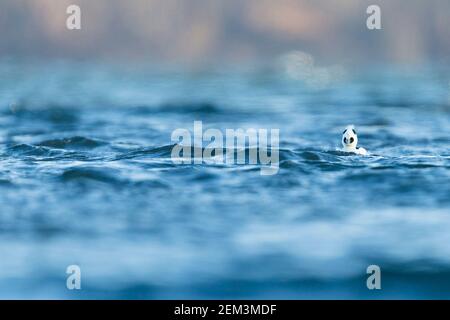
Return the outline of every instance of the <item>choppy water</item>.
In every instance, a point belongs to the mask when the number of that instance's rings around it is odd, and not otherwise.
[[[326,81],[318,86],[287,76],[278,69],[213,72],[186,72],[145,68],[110,67],[104,64],[74,64],[59,62],[45,65],[4,61],[0,66],[0,298],[450,298],[450,126],[449,73],[435,69],[409,71],[389,69],[348,74],[338,81]],[[172,131],[177,128],[192,129],[194,120],[201,120],[206,128],[280,128],[280,172],[275,176],[261,176],[258,166],[209,163],[176,165],[170,159]],[[357,126],[360,143],[372,153],[369,157],[350,156],[337,152],[343,127],[351,123]],[[70,291],[65,288],[66,266],[78,264],[82,270],[82,291]],[[382,290],[376,292],[366,289],[366,266],[378,264],[382,271]]]

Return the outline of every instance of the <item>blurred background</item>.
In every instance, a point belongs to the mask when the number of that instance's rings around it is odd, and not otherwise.
[[[180,0],[92,0],[3,0],[1,4],[0,25],[2,32],[0,39],[0,55],[6,56],[42,58],[52,59],[56,58],[95,59],[120,59],[162,63],[182,63],[204,66],[210,64],[221,66],[229,64],[261,62],[292,50],[305,50],[322,63],[354,64],[393,63],[432,63],[448,62],[450,54],[450,23],[448,17],[450,2],[443,0],[420,1],[388,0],[371,1],[365,0],[318,0],[314,1],[302,0],[232,0],[228,1]],[[82,10],[82,30],[71,32],[65,28],[66,9],[69,4],[78,4]],[[382,8],[382,30],[370,32],[366,27],[366,8],[373,3]]]
[[[0,0],[0,298],[116,299],[305,298],[363,299],[416,298],[450,298],[450,20],[449,0],[345,0]],[[213,157],[200,164],[175,165],[171,160],[171,133],[178,128],[192,129],[194,121],[202,121],[205,129],[280,129],[280,169],[277,175],[261,177],[259,165],[226,165]],[[362,157],[340,152],[342,130],[349,124],[355,124],[361,146],[369,150],[370,156]],[[81,30],[66,30],[66,7],[72,3],[81,6]],[[66,289],[67,266],[76,264],[82,269],[82,291]],[[368,31],[366,8],[373,3],[381,7],[382,30]],[[373,263],[381,268],[382,290],[368,290],[366,268]]]

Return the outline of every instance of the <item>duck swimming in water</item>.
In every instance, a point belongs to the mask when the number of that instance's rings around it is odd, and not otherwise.
[[[342,143],[343,147],[342,151],[347,152],[354,153],[360,155],[367,155],[367,150],[361,147],[357,147],[358,139],[357,134],[353,125],[348,125],[343,132],[342,139]]]

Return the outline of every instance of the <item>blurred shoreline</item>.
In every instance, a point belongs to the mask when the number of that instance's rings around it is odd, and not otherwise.
[[[94,2],[85,0],[19,0],[3,0],[0,6],[0,28],[5,31],[0,38],[0,56],[13,56],[25,59],[32,58],[53,59],[62,58],[89,60],[131,61],[145,63],[203,66],[257,64],[272,60],[283,53],[298,50],[311,53],[320,63],[349,65],[396,64],[448,64],[450,55],[450,23],[446,13],[450,12],[450,2],[436,0],[428,1],[381,0],[376,2],[381,8],[382,30],[371,31],[366,28],[366,9],[373,1],[297,0],[264,1],[258,0],[232,1],[174,0],[98,0]],[[82,30],[67,30],[65,24],[67,16],[66,9],[69,4],[78,4],[81,8]]]

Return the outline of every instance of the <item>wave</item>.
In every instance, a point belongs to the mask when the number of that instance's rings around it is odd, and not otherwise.
[[[78,152],[69,150],[58,149],[54,149],[44,146],[25,144],[19,144],[7,148],[6,153],[1,157],[13,157],[26,160],[39,161],[47,161],[70,160],[87,161],[96,159],[84,154]]]
[[[80,136],[74,136],[74,137],[46,140],[35,145],[39,146],[57,149],[93,149],[106,144],[106,142],[94,139],[87,138]]]
[[[71,168],[64,170],[60,177],[62,181],[73,181],[92,180],[100,182],[103,182],[116,185],[121,185],[122,180],[118,178],[118,174],[113,169],[109,168],[106,170],[105,168],[87,167],[82,167],[80,168]]]
[[[49,122],[53,124],[60,124],[64,125],[78,123],[79,117],[76,106],[62,106],[49,103],[45,104],[45,107],[33,107],[26,105],[20,104],[16,105],[12,105],[7,111],[8,114],[13,116],[18,119],[21,119],[25,121],[33,120],[34,121],[44,121]]]
[[[7,155],[14,156],[27,156],[46,157],[50,157],[60,155],[62,154],[62,151],[57,150],[53,150],[50,148],[43,146],[38,146],[27,144],[19,144],[8,148],[7,151]]]
[[[142,105],[133,107],[129,107],[128,110],[135,114],[152,116],[156,113],[164,113],[187,114],[203,115],[216,114],[220,114],[225,113],[223,109],[214,103],[208,102],[189,103],[185,102],[170,102],[168,103],[164,103],[157,105]]]
[[[155,147],[144,147],[129,151],[116,156],[111,160],[115,161],[143,157],[162,158],[166,158],[170,157],[173,148],[175,144],[171,145],[167,145]]]
[[[164,104],[157,108],[157,112],[167,112],[181,114],[185,113],[206,114],[204,115],[211,114],[216,114],[224,112],[219,106],[213,103],[207,102],[201,102],[197,103],[168,103]]]

